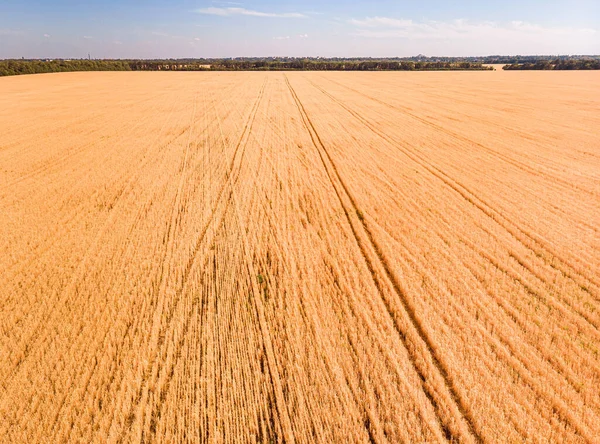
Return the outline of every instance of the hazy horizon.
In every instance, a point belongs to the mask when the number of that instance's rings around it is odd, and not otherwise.
[[[72,0],[46,1],[29,1],[5,0],[0,7],[0,58],[78,58],[117,59],[266,57],[410,57],[419,54],[442,57],[504,55],[571,55],[600,54],[600,4],[590,0],[545,2],[540,0],[508,1],[482,4],[466,0],[458,1],[451,5],[439,0],[431,0],[413,4],[385,0],[347,4],[340,1],[326,2],[271,1],[234,2],[177,0],[169,3],[162,0],[91,1],[84,6]]]
[[[367,55],[337,56],[333,55],[328,57],[320,56],[293,56],[283,55],[263,56],[259,55],[237,56],[209,57],[175,57],[147,58],[132,57],[130,58],[123,57],[119,58],[105,58],[95,57],[89,53],[90,60],[142,60],[211,60],[234,59],[274,59],[278,58],[313,59],[322,59],[326,60],[331,59],[377,59],[412,58],[425,57],[434,59],[439,58],[476,58],[499,57],[600,57],[600,54],[498,54],[476,55],[460,55],[456,56],[417,54],[410,56],[383,56],[379,57]],[[23,57],[18,58],[12,57],[0,58],[0,60],[18,60],[22,59],[29,60],[87,60],[89,56],[81,57],[59,57],[33,57],[29,58]]]

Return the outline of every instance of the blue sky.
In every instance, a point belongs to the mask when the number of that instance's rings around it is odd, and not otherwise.
[[[520,0],[488,1],[484,0],[338,1],[260,0],[240,2],[187,0],[87,0],[0,0],[0,58],[87,57],[88,52],[97,58],[227,57],[238,56],[407,56],[419,54],[452,56],[502,54],[600,54],[600,0]]]

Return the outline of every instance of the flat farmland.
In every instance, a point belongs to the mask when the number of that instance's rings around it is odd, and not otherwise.
[[[600,72],[491,72],[363,73],[304,72],[196,73],[68,73],[0,78],[0,442],[595,442],[600,433]]]

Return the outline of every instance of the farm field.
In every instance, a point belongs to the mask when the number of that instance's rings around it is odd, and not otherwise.
[[[600,432],[600,72],[495,72],[359,73],[310,72],[194,73],[71,73],[0,78],[0,442],[595,442]]]

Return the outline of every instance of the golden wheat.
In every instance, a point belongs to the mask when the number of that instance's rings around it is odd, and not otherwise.
[[[447,72],[441,73],[73,73],[0,79],[0,442],[441,442],[592,442],[600,436],[600,77],[594,72]]]

